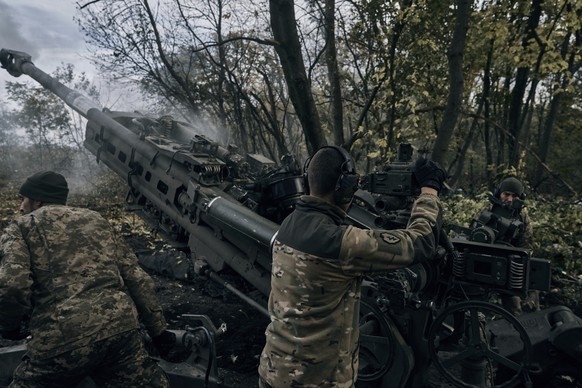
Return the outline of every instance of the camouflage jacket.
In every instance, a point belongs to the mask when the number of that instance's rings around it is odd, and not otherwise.
[[[262,379],[274,387],[353,387],[357,378],[358,363],[359,317],[359,302],[363,275],[389,271],[433,256],[441,224],[441,206],[437,196],[422,194],[414,204],[407,229],[397,230],[367,230],[342,224],[346,214],[339,208],[309,195],[302,197],[295,211],[283,221],[274,243],[270,298],[268,304],[271,321],[266,330],[266,345],[261,355],[259,373]]]
[[[0,239],[0,330],[7,331],[17,329],[23,320],[29,320],[29,327],[32,337],[28,344],[29,354],[35,358],[47,358],[123,332],[139,328],[138,314],[152,336],[159,334],[167,327],[157,298],[153,281],[138,265],[136,256],[98,213],[90,210],[58,205],[49,205],[20,217],[9,225]]]

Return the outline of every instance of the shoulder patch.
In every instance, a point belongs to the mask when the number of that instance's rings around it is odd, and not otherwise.
[[[400,238],[392,234],[385,232],[381,233],[380,232],[380,236],[383,241],[389,244],[395,244],[399,242],[400,242]]]

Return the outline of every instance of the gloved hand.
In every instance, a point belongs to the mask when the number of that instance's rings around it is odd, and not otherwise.
[[[419,158],[416,162],[414,166],[413,171],[415,177],[420,187],[429,187],[434,189],[440,192],[446,179],[446,173],[444,169],[436,162],[423,158]]]
[[[170,331],[165,330],[157,336],[152,338],[152,343],[162,358],[166,357],[169,353],[171,349],[175,346],[176,342],[176,335]]]
[[[0,334],[2,338],[14,341],[25,339],[30,333],[27,331],[20,328],[18,329],[8,331],[4,331],[0,332]]]

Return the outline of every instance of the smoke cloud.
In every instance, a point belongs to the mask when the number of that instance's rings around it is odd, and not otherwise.
[[[50,74],[59,66],[64,63],[72,63],[78,71],[84,71],[88,74],[92,73],[93,69],[88,60],[83,57],[86,51],[83,37],[73,19],[76,10],[74,0],[53,0],[49,1],[27,0],[10,1],[6,0],[0,0],[0,48],[10,49],[25,52],[31,55],[33,63],[42,70]],[[15,81],[22,82],[29,81],[27,77],[13,78],[4,69],[0,69],[0,100],[5,100],[5,81]]]
[[[30,53],[34,57],[38,56],[39,52],[35,43],[24,36],[22,23],[18,21],[19,16],[23,16],[13,7],[3,0],[0,0],[0,8],[3,12],[0,12],[0,45],[4,48],[13,49]]]

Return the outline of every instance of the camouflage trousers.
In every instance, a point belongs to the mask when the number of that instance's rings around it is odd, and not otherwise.
[[[75,387],[89,376],[98,387],[169,387],[169,382],[165,373],[148,354],[143,344],[143,340],[138,331],[134,330],[111,337],[68,352],[63,353],[55,357],[39,360],[29,358],[25,355],[22,362],[16,369],[13,375],[13,382],[8,386],[13,388],[30,387],[54,388],[59,387]]]
[[[518,296],[511,296],[505,295],[501,297],[502,304],[504,308],[511,312],[513,315],[518,316],[526,312],[534,312],[540,310],[539,291],[533,290],[529,291],[527,299],[523,300]]]

